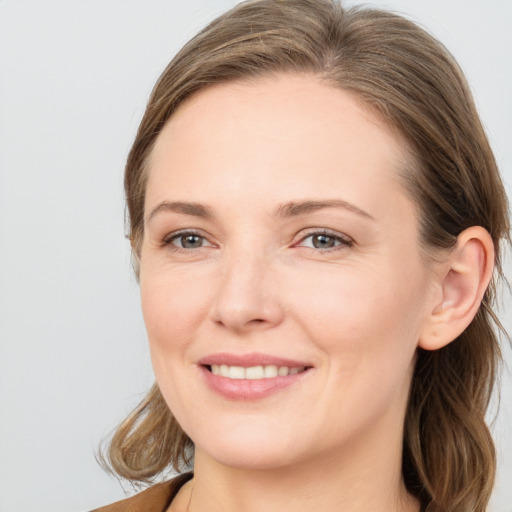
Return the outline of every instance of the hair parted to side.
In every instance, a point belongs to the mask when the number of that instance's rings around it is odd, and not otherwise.
[[[363,8],[344,9],[334,0],[258,0],[243,2],[209,24],[180,51],[161,75],[152,93],[126,164],[125,187],[135,271],[138,276],[138,258],[144,230],[144,202],[149,158],[157,136],[178,106],[195,92],[210,85],[284,72],[313,74],[335,87],[354,93],[407,141],[415,164],[402,175],[406,188],[420,207],[422,243],[426,251],[452,247],[458,234],[470,226],[482,226],[490,233],[496,250],[496,273],[476,317],[461,336],[441,350],[430,352],[419,349],[404,428],[403,474],[408,490],[420,500],[429,512],[465,511],[484,512],[489,499],[495,475],[495,449],[484,417],[495,381],[500,355],[497,335],[501,327],[493,311],[496,281],[501,275],[500,242],[511,239],[507,201],[495,160],[464,77],[454,59],[440,43],[413,22],[389,12]],[[141,404],[119,427],[111,442],[107,456],[114,471],[123,478],[146,483],[170,467],[180,470],[188,463],[193,445],[171,414],[156,384]]]

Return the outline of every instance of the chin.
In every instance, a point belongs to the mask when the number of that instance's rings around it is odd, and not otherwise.
[[[228,431],[228,435],[216,436],[211,431],[205,443],[196,442],[196,457],[201,453],[213,459],[218,463],[233,468],[247,470],[267,470],[286,466],[300,459],[302,454],[298,450],[300,443],[295,443],[290,447],[290,438],[286,435],[277,437],[267,432],[258,432],[254,429],[248,429],[247,433]]]
[[[231,443],[228,450],[212,450],[207,454],[218,463],[231,468],[241,470],[266,470],[277,469],[288,465],[295,462],[279,450],[273,448],[265,449],[254,445],[250,446],[240,447]]]

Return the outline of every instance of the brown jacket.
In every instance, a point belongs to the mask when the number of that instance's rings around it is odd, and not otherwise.
[[[185,473],[169,481],[157,484],[131,497],[106,506],[95,509],[90,512],[165,512],[180,489],[186,482],[192,478],[193,473]]]

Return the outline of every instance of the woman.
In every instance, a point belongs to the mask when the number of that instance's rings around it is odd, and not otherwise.
[[[495,450],[484,418],[500,357],[492,308],[496,279],[500,274],[500,241],[509,238],[507,202],[496,165],[462,73],[444,48],[415,24],[382,10],[344,9],[329,0],[260,0],[243,3],[211,23],[182,49],[157,81],[128,159],[125,180],[135,270],[140,281],[142,305],[157,383],[137,409],[117,430],[107,455],[117,475],[145,483],[169,469],[195,470],[100,511],[334,510],[355,511],[484,511],[489,499],[495,472]]]

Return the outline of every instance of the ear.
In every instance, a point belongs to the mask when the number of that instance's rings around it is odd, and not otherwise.
[[[465,230],[458,236],[456,244],[447,260],[441,264],[441,270],[436,279],[436,293],[429,313],[422,330],[418,346],[426,350],[436,350],[445,346],[457,338],[467,327],[471,323],[479,308],[485,292],[491,279],[494,266],[494,247],[491,236],[483,227],[474,226]]]

